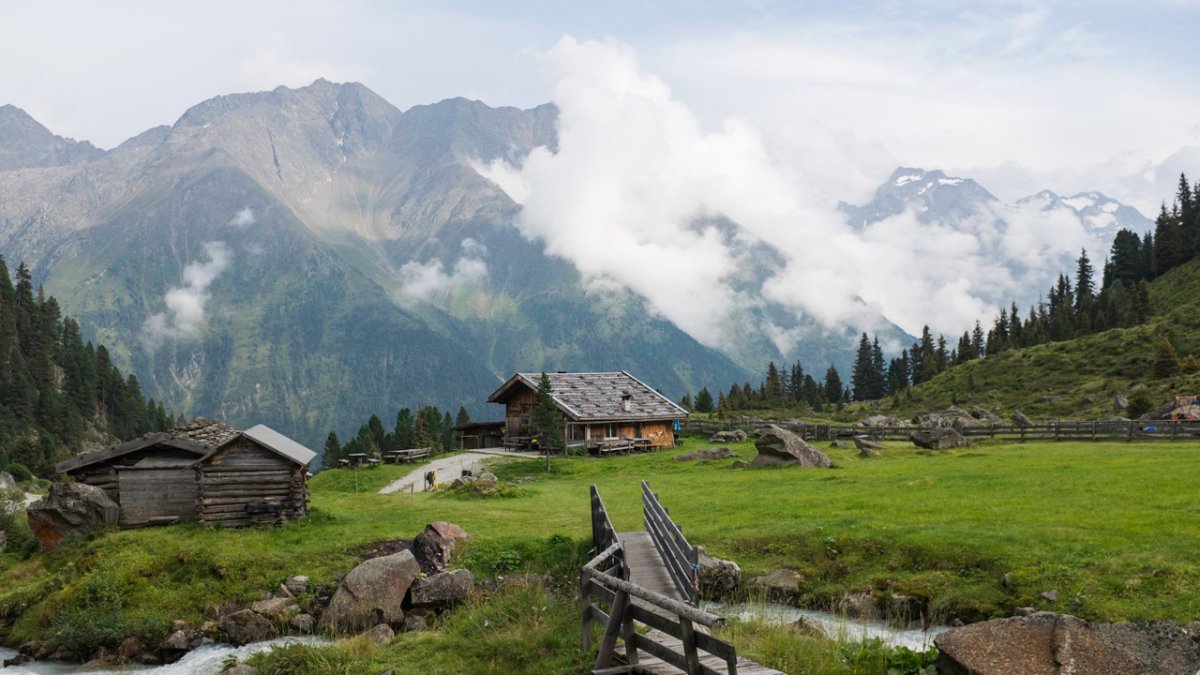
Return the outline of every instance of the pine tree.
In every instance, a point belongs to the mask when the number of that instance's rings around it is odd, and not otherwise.
[[[1155,224],[1154,245],[1155,276],[1159,276],[1188,260],[1188,252],[1183,237],[1183,233],[1180,227],[1178,209],[1168,212],[1164,203]]]
[[[685,393],[679,403],[681,407],[690,412],[693,412],[695,409],[695,405],[690,394],[691,393]]]
[[[887,393],[887,385],[886,366],[883,353],[877,336],[875,336],[872,343],[871,350],[871,399],[878,399],[883,398]]]
[[[712,396],[707,387],[702,387],[698,393],[695,402],[695,408],[697,412],[704,413],[709,413],[713,412],[714,406],[714,402]]]
[[[465,407],[461,406],[460,407],[455,420],[455,427],[461,427],[470,423],[470,417]]]
[[[1180,370],[1180,361],[1176,351],[1169,341],[1165,339],[1160,339],[1156,346],[1153,370],[1153,375],[1155,379],[1159,379],[1171,377],[1178,374]]]
[[[414,444],[415,438],[415,421],[412,412],[409,408],[405,407],[398,411],[393,434],[393,443],[391,449],[396,450],[408,449],[418,447]]]
[[[824,387],[824,400],[830,403],[835,403],[842,400],[843,394],[843,387],[841,377],[834,365],[830,365],[825,374]]]
[[[984,334],[978,318],[974,325],[971,336],[971,359],[981,358],[984,356],[986,348]]]
[[[538,387],[535,393],[531,423],[532,434],[539,439],[542,448],[548,452],[552,450],[560,450],[564,448],[564,441],[562,433],[562,416],[558,410],[552,396],[552,386],[547,374],[543,372],[539,380]]]
[[[864,331],[861,335],[851,374],[851,384],[854,401],[864,401],[871,398],[871,350],[867,335]]]
[[[337,468],[338,462],[342,457],[342,448],[336,433],[331,431],[328,436],[324,445],[322,461],[322,466],[326,469]]]

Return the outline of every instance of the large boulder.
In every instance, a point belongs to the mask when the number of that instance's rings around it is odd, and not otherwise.
[[[731,443],[744,442],[749,438],[745,430],[736,429],[725,431],[718,431],[711,436],[710,441],[714,443]]]
[[[1028,616],[993,620],[951,629],[934,639],[939,655],[937,664],[939,673],[986,675],[1019,673],[1033,675],[1060,675],[1086,673],[1090,675],[1116,675],[1142,673],[1193,675],[1200,670],[1200,647],[1181,626],[1169,621],[1120,624],[1093,624],[1069,615],[1057,616],[1047,611]]]
[[[736,562],[711,556],[702,547],[698,547],[699,580],[702,597],[720,599],[733,595],[739,589],[741,578],[741,569]]]
[[[7,489],[17,489],[18,485],[14,477],[9,473],[4,471],[0,471],[0,490]]]
[[[250,609],[244,609],[228,615],[222,618],[219,625],[221,630],[232,644],[243,645],[270,639],[277,636],[277,631],[275,623]]]
[[[806,442],[797,434],[774,425],[769,425],[760,431],[754,444],[758,453],[750,465],[754,467],[789,465],[796,465],[804,467],[822,467],[827,468],[833,466],[830,458]]]
[[[97,528],[118,524],[119,506],[100,488],[76,482],[53,483],[48,496],[33,503],[27,509],[27,516],[30,528],[44,550],[52,550],[68,537]]]
[[[858,426],[867,427],[882,427],[893,428],[909,425],[897,417],[878,414],[867,417],[860,422]]]
[[[691,461],[695,460],[702,461],[708,461],[736,457],[736,453],[725,447],[715,447],[711,448],[707,448],[688,453],[675,456],[675,461]]]
[[[956,406],[951,406],[941,411],[933,411],[917,415],[913,419],[913,423],[920,427],[927,428],[963,428],[989,426],[989,422],[978,419],[968,412]]]
[[[410,587],[422,572],[412,552],[406,550],[395,554],[366,560],[349,572],[339,585],[321,619],[321,627],[334,632],[347,633],[364,630],[380,623],[400,625],[404,617],[402,606]]]
[[[969,446],[969,441],[954,428],[937,428],[916,431],[910,433],[909,438],[916,446],[930,450],[944,450]]]
[[[1034,426],[1034,422],[1019,409],[1014,409],[1012,413],[1012,417],[1015,424],[1020,427],[1030,427]]]
[[[867,436],[863,435],[853,437],[854,446],[859,450],[859,455],[864,458],[877,456],[879,451],[884,449],[884,445]]]
[[[748,585],[751,590],[764,594],[770,600],[780,602],[789,602],[795,600],[800,594],[801,590],[805,583],[805,577],[797,571],[788,569],[779,569],[766,575],[751,578]]]
[[[445,571],[450,561],[451,554],[457,542],[468,540],[469,536],[462,528],[454,524],[443,521],[437,521],[427,525],[424,531],[413,540],[412,551],[424,574],[430,575]]]
[[[410,599],[413,607],[427,609],[441,609],[449,607],[464,601],[469,595],[474,586],[474,578],[472,572],[462,569],[440,573],[415,580],[410,589]]]

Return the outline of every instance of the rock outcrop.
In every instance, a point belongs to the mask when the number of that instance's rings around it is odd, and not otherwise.
[[[952,629],[938,636],[934,642],[940,653],[937,664],[939,673],[990,675],[1021,673],[1032,675],[1061,675],[1086,673],[1090,675],[1123,675],[1131,673],[1153,673],[1167,675],[1193,675],[1200,670],[1200,647],[1181,626],[1169,621],[1120,624],[1090,623],[1072,616],[1041,612],[1029,616],[993,620]]]
[[[865,458],[877,456],[879,452],[884,448],[883,444],[878,442],[868,436],[860,435],[853,438],[854,445],[859,450],[859,456]]]
[[[424,531],[413,540],[412,551],[422,571],[429,576],[446,570],[451,558],[451,554],[457,542],[469,540],[469,535],[460,527],[454,524],[443,521],[437,521],[427,525]]]
[[[684,454],[678,455],[673,458],[677,461],[709,461],[736,457],[736,453],[725,447],[715,447],[711,448],[707,448]]]
[[[7,489],[17,489],[18,485],[14,477],[9,472],[0,471],[0,490]]]
[[[469,570],[459,569],[436,574],[425,578],[419,578],[414,581],[410,590],[410,599],[413,607],[425,609],[444,609],[462,602],[469,596],[474,586],[474,576]]]
[[[364,630],[380,623],[400,625],[404,619],[403,604],[410,587],[421,573],[421,569],[411,551],[402,551],[395,554],[366,560],[349,572],[339,585],[321,619],[321,627],[335,632],[346,633]]]
[[[953,428],[936,428],[911,432],[909,436],[910,441],[918,447],[930,450],[944,450],[969,446],[969,442],[963,435]]]
[[[277,636],[277,630],[275,624],[266,618],[250,609],[244,609],[223,617],[219,623],[220,629],[227,637],[230,642],[239,646],[273,638]]]
[[[1013,420],[1016,425],[1022,427],[1030,427],[1034,426],[1034,422],[1019,409],[1013,409],[1012,416]]]
[[[780,569],[766,575],[752,578],[748,583],[749,588],[765,594],[769,600],[788,603],[798,597],[805,580],[804,576],[795,570],[785,569]]]
[[[94,529],[118,524],[119,506],[100,488],[76,482],[53,483],[47,496],[27,507],[27,516],[30,528],[44,550],[52,550],[68,537]]]
[[[774,425],[769,425],[760,431],[755,443],[758,454],[750,464],[754,467],[789,465],[796,465],[804,467],[820,467],[827,468],[833,466],[830,458],[806,442],[797,434]]]
[[[739,588],[741,581],[741,569],[736,562],[715,557],[708,554],[702,547],[698,547],[699,579],[701,594],[705,598],[721,599],[733,595]]]

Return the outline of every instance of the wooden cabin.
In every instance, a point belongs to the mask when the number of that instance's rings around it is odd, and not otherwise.
[[[626,371],[590,373],[547,373],[551,386],[551,397],[562,416],[563,434],[568,446],[582,446],[593,452],[602,453],[613,451],[650,450],[673,447],[677,423],[688,416],[688,412]],[[541,378],[541,373],[516,373],[487,399],[505,406],[505,447],[526,447],[529,441],[535,391]]]
[[[317,454],[293,440],[263,425],[258,425],[237,435],[194,462],[197,490],[198,517],[201,523],[231,527],[288,522],[306,516],[308,503],[307,478],[309,464]]]
[[[197,491],[195,472],[192,465],[209,451],[210,447],[191,439],[166,432],[157,432],[100,450],[74,457],[56,465],[56,471],[71,476],[74,480],[101,488],[120,506],[119,526],[126,528],[195,520]]]
[[[454,427],[458,435],[460,449],[476,449],[501,447],[504,440],[505,421],[495,421],[493,422],[472,422]]]

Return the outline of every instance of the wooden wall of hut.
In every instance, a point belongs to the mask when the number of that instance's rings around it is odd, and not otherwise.
[[[119,525],[124,528],[195,520],[197,516],[197,487],[195,470],[190,468],[142,468],[134,467],[119,467],[120,515]]]
[[[199,516],[202,523],[232,527],[285,522],[304,517],[307,512],[307,473],[304,467],[246,438],[242,438],[202,461],[197,470]]]
[[[113,465],[101,465],[92,467],[87,467],[72,475],[76,481],[100,488],[116,503],[120,504],[120,500],[117,471]]]

